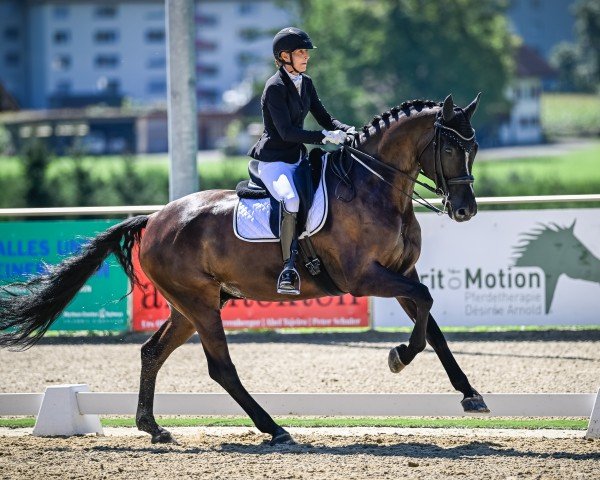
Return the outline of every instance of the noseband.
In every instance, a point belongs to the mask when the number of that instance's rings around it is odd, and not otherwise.
[[[434,155],[434,176],[435,188],[378,159],[349,145],[343,145],[339,162],[332,162],[331,167],[333,172],[340,180],[336,189],[336,198],[346,202],[350,201],[355,197],[354,187],[349,176],[352,163],[346,168],[344,164],[344,149],[348,152],[350,157],[382,181],[424,207],[441,215],[446,213],[447,206],[449,202],[449,191],[448,186],[466,184],[473,185],[474,177],[468,171],[468,163],[471,150],[477,143],[475,139],[475,132],[473,128],[471,137],[466,137],[453,128],[443,124],[443,120],[441,110],[437,115],[434,125],[434,135],[418,156],[417,162],[421,167],[421,173],[423,173],[421,157],[433,141]],[[434,206],[424,198],[414,191],[412,196],[396,187],[396,186],[366,164],[360,157],[388,170],[400,174],[442,198],[443,209],[441,210]],[[442,135],[464,151],[468,175],[445,178],[441,156],[441,139]],[[347,199],[337,194],[338,187],[343,184],[352,191],[351,198]]]

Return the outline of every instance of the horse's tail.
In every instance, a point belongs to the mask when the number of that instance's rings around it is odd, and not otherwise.
[[[148,220],[148,216],[136,216],[111,227],[94,238],[82,248],[81,252],[64,260],[58,265],[49,267],[46,273],[32,278],[23,283],[14,283],[0,288],[0,347],[15,347],[21,350],[27,349],[37,343],[85,283],[99,268],[108,255],[114,253],[132,283],[137,283],[132,262],[132,250]]]

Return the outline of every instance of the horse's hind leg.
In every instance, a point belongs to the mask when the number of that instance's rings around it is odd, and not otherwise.
[[[171,306],[171,314],[169,318],[151,338],[142,346],[141,353],[142,366],[141,371],[139,397],[136,416],[136,424],[139,429],[152,435],[152,443],[164,443],[173,442],[173,438],[169,432],[157,424],[153,412],[154,397],[157,374],[163,364],[172,352],[187,341],[195,331],[193,324],[175,309]]]
[[[194,324],[199,334],[207,360],[210,377],[222,386],[249,416],[260,431],[272,435],[271,445],[282,443],[293,443],[293,439],[287,431],[275,423],[268,413],[256,402],[243,386],[230,356],[220,314],[219,301],[212,306],[207,306],[205,302],[196,297],[195,301],[190,295],[182,297],[185,304],[184,313]]]

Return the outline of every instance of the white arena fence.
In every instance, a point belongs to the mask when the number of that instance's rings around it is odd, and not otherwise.
[[[139,206],[86,207],[63,207],[41,208],[8,208],[0,209],[0,217],[36,217],[45,216],[49,217],[64,216],[97,216],[120,215],[150,214],[162,209],[165,205],[143,205]],[[477,205],[503,205],[565,203],[575,202],[579,203],[600,202],[600,194],[586,194],[582,195],[553,195],[531,196],[499,197],[477,197]],[[427,200],[434,205],[441,205],[441,199],[437,198]],[[413,202],[414,207],[419,207],[419,203]]]
[[[138,397],[137,393],[104,393],[90,392],[86,384],[47,386],[45,393],[0,393],[0,416],[37,416],[33,434],[41,436],[70,435],[90,433],[103,434],[98,415],[135,415]],[[430,394],[314,393],[260,393],[253,396],[266,410],[275,415],[308,416],[354,416],[367,417],[382,416],[405,417],[456,417],[473,416],[464,413],[460,404],[462,396],[456,393]],[[485,394],[485,400],[494,417],[590,417],[586,438],[600,438],[600,388],[597,393],[561,393]],[[157,393],[155,397],[154,413],[160,415],[246,415],[227,393]]]

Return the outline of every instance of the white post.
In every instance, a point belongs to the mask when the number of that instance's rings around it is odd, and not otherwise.
[[[169,184],[169,197],[171,201],[197,191],[199,187],[196,159],[198,142],[197,134],[196,71],[195,46],[195,0],[165,0],[168,75],[167,76],[168,98],[168,129],[170,161]]]
[[[586,435],[586,438],[600,438],[600,388],[599,388],[591,414]]]
[[[83,416],[80,412],[76,393],[89,391],[88,385],[82,384],[74,385],[62,385],[47,387],[38,414],[33,432],[33,436],[68,436],[92,433],[103,435],[103,430],[98,415],[87,414]]]

